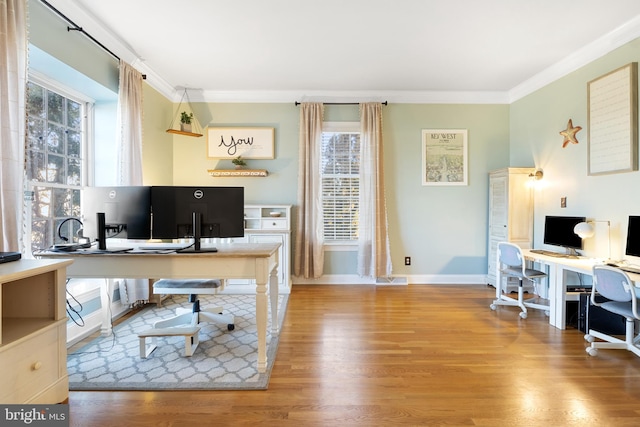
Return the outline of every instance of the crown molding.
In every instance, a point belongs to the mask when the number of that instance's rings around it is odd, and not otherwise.
[[[306,102],[388,102],[392,104],[508,104],[508,92],[419,91],[330,91],[302,90],[300,91],[202,91],[199,99],[192,97],[191,101],[229,103],[283,103]]]
[[[639,15],[611,32],[578,50],[564,59],[556,63],[510,90],[508,103],[512,103],[573,72],[593,61],[634,40],[640,37],[640,15]]]

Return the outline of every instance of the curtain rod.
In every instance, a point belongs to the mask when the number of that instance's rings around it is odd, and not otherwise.
[[[337,102],[328,102],[326,103],[322,103],[325,105],[358,105],[361,103],[355,102],[341,102],[343,103]],[[295,101],[295,106],[297,106],[301,104],[301,102],[297,101]],[[385,102],[381,102],[382,105],[388,105],[388,101],[383,101]]]
[[[68,23],[73,27],[67,26],[67,31],[79,31],[105,51],[111,55],[116,59],[120,61],[119,57],[105,46],[84,30],[75,23],[65,15],[48,2],[45,0],[39,0],[55,13]],[[142,73],[142,78],[146,80],[146,75]]]

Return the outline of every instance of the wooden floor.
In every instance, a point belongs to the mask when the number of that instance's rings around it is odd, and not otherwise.
[[[281,334],[281,340],[268,391],[70,392],[70,425],[88,427],[113,426],[391,426],[640,426],[640,359],[623,350],[602,350],[596,358],[586,355],[583,334],[575,329],[560,330],[550,327],[543,312],[532,312],[526,320],[520,319],[515,308],[500,307],[494,312],[488,308],[495,291],[487,286],[297,286],[293,289]]]

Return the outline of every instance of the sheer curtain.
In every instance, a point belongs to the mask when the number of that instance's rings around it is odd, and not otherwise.
[[[118,177],[119,185],[143,185],[142,166],[142,74],[124,61],[120,61],[119,74],[118,129]]]
[[[361,136],[360,183],[359,236],[358,243],[358,274],[363,277],[386,278],[391,277],[392,267],[389,245],[383,167],[382,107],[380,103],[362,103],[360,107]]]
[[[324,258],[323,245],[323,220],[320,177],[320,150],[322,134],[323,112],[323,103],[302,103],[300,109],[299,165],[298,182],[298,204],[295,246],[294,275],[306,278],[319,278],[323,273]]]
[[[125,186],[136,186],[143,185],[142,162],[142,87],[143,81],[142,74],[124,61],[120,61],[119,72],[118,131],[118,184]],[[145,279],[127,279],[120,282],[120,292],[122,304],[133,304],[139,301],[149,301],[149,281]]]
[[[25,115],[26,107],[25,97],[26,87],[27,51],[26,0],[1,0],[0,5],[0,83],[0,158],[1,162],[0,175],[0,251],[21,251],[23,247],[21,239],[24,168]]]

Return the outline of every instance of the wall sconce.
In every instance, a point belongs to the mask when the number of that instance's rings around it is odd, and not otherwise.
[[[542,170],[539,169],[529,174],[529,178],[530,178],[536,181],[543,179],[543,177],[544,175]]]
[[[578,223],[574,228],[574,233],[578,235],[580,238],[584,239],[593,237],[595,234],[594,223],[606,223],[608,228],[607,239],[608,249],[607,256],[607,260],[610,260],[611,250],[610,223],[610,221],[600,220],[590,220],[592,221],[582,222]]]

